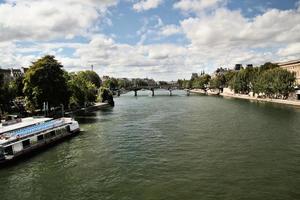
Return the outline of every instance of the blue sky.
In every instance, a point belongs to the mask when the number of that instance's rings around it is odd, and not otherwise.
[[[190,0],[88,0],[84,1],[76,0],[0,0],[0,64],[2,68],[12,67],[29,66],[31,62],[46,54],[53,54],[63,64],[68,71],[76,71],[89,69],[91,64],[100,75],[108,75],[118,77],[147,77],[159,80],[175,80],[179,78],[189,78],[191,73],[204,70],[211,73],[218,67],[231,67],[236,63],[259,65],[268,61],[274,62],[300,58],[300,24],[300,3],[296,0]]]

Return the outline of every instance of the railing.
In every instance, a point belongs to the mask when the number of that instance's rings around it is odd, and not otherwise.
[[[18,130],[7,133],[7,136],[12,137],[21,137],[27,135],[29,135],[44,131],[50,129],[58,127],[64,124],[64,120],[60,119],[56,120],[54,120],[31,126],[24,128],[18,129]]]

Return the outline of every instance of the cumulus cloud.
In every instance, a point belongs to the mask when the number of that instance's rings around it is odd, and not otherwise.
[[[89,29],[92,29],[96,22],[103,17],[106,11],[107,7],[114,5],[117,0],[87,0],[83,1],[77,0],[68,0],[64,1],[58,0],[10,0],[0,4],[0,41],[21,40],[48,40],[60,37],[69,39],[77,35],[82,35],[87,33]]]
[[[192,12],[199,13],[199,14],[206,9],[211,9],[216,8],[220,6],[225,4],[228,1],[222,0],[181,0],[179,1],[172,6],[176,9],[179,9],[185,12]]]
[[[0,4],[0,60],[0,65],[5,67],[16,66],[28,66],[33,61],[45,54],[54,54],[59,61],[70,71],[89,69],[90,65],[94,65],[94,69],[101,75],[109,75],[119,77],[152,77],[158,79],[174,80],[178,78],[188,78],[192,72],[206,71],[211,72],[218,67],[231,67],[238,63],[246,64],[251,63],[255,65],[270,61],[275,61],[299,58],[300,52],[300,23],[300,8],[286,10],[270,9],[252,18],[247,18],[238,10],[233,11],[221,6],[225,1],[191,0],[181,0],[173,6],[186,12],[196,12],[196,15],[181,20],[178,25],[173,24],[165,25],[159,16],[153,16],[144,19],[141,29],[136,32],[136,37],[142,39],[136,44],[127,44],[118,42],[118,37],[109,36],[93,31],[99,20],[103,19],[109,6],[115,5],[113,0],[88,0],[84,1],[76,0],[68,0],[64,1],[54,0],[50,5],[50,0],[11,0]],[[173,40],[155,40],[156,37],[169,36],[179,34],[185,39],[186,43],[166,43]],[[49,42],[53,38],[71,38],[75,36],[88,34],[83,41],[72,42],[64,40],[58,40],[61,42]],[[200,16],[199,11],[213,8],[213,12],[204,12]],[[32,41],[25,45],[21,45],[23,41]],[[72,10],[67,11],[66,6]],[[63,53],[67,50],[68,54]]]
[[[164,36],[169,36],[178,34],[182,33],[181,27],[174,25],[165,25],[167,26],[163,26],[160,31],[160,34]]]
[[[151,9],[156,8],[161,4],[163,3],[163,0],[143,0],[138,2],[133,5],[133,9],[139,12]]]
[[[270,10],[263,14],[251,19],[246,18],[238,11],[232,11],[225,9],[218,9],[213,14],[202,17],[190,18],[182,21],[181,24],[183,30],[189,40],[191,41],[192,45],[200,47],[207,46],[216,48],[222,46],[241,48],[257,48],[276,47],[294,42],[300,40],[300,35],[298,34],[300,30],[300,26],[298,22],[300,21],[300,12],[297,10],[291,10],[283,11],[275,9]]]
[[[282,48],[278,50],[278,54],[280,57],[285,56],[294,56],[298,55],[299,57],[300,53],[300,44],[298,41],[297,43],[293,43],[289,45],[288,45],[284,48]]]

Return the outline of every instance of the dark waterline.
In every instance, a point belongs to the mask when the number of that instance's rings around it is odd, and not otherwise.
[[[58,200],[62,199],[71,200],[89,199],[94,200],[110,199],[115,200],[162,200],[235,199],[268,199],[289,200],[300,199],[300,110],[296,108],[267,103],[250,102],[246,100],[224,99],[219,97],[199,96],[185,96],[185,92],[173,92],[174,96],[169,97],[167,91],[158,91],[156,97],[150,97],[147,91],[139,91],[137,99],[130,93],[115,100],[116,107],[77,118],[84,132],[75,137],[27,159],[12,166],[0,169],[0,200]]]

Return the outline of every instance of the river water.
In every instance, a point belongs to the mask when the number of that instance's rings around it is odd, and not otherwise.
[[[0,200],[104,200],[108,199],[117,200],[190,200],[223,199],[293,200],[300,199],[300,109],[267,103],[258,103],[245,100],[227,99],[221,97],[199,96],[187,96],[181,91],[174,92],[171,98],[166,91],[156,91],[157,96],[151,98],[146,91],[139,91],[137,99],[131,92],[115,100],[115,107],[85,116],[76,116],[84,131],[75,137],[21,161],[11,166],[0,169]]]

